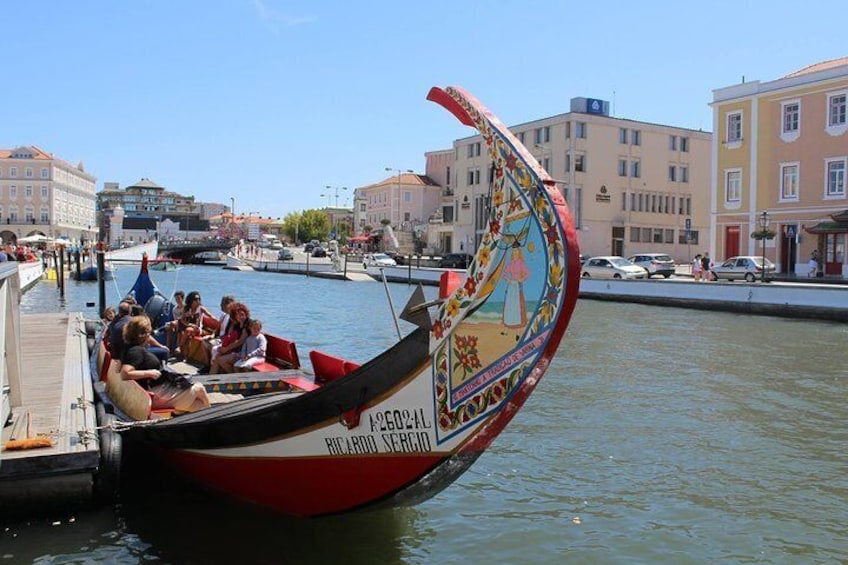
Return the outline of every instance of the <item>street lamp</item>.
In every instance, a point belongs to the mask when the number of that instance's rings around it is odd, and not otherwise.
[[[231,218],[230,235],[230,239],[234,239],[235,229],[235,201],[234,197],[231,197]]]
[[[397,173],[397,204],[396,208],[397,212],[397,220],[393,222],[396,226],[400,225],[400,221],[401,215],[400,211],[401,205],[401,174],[405,172],[408,173],[413,173],[413,170],[409,169],[403,170],[390,167],[385,167],[385,171]],[[391,199],[390,203],[390,217],[395,207],[391,205],[395,199]]]
[[[758,221],[761,230],[762,242],[762,251],[761,282],[765,282],[766,278],[766,254],[765,247],[770,221],[769,215],[767,211],[763,211],[760,215]]]
[[[346,187],[336,187],[328,185],[325,185],[325,189],[328,191],[332,190],[334,193],[333,195],[335,199],[335,207],[338,207],[339,190],[343,190],[345,191],[349,189]],[[328,197],[328,208],[329,206],[329,202],[330,196],[329,192],[321,195]]]

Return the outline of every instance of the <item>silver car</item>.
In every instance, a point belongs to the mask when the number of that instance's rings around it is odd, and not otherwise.
[[[587,278],[638,279],[646,278],[649,275],[645,269],[634,264],[625,258],[618,256],[600,256],[590,258],[586,260],[582,267],[582,277]]]
[[[763,273],[763,258],[759,256],[736,256],[728,259],[721,264],[713,266],[712,273],[715,280],[725,279],[731,281],[741,279],[751,282],[762,279]],[[765,260],[765,277],[767,281],[775,272],[775,266],[767,257]]]
[[[675,273],[675,265],[674,261],[668,254],[660,253],[638,253],[628,258],[630,261],[639,266],[645,268],[648,273],[648,278],[656,274],[668,278]]]

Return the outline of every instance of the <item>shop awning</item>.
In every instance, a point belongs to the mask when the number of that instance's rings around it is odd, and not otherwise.
[[[848,233],[848,222],[839,222],[831,221],[829,222],[820,222],[812,226],[804,228],[807,233],[814,234]]]

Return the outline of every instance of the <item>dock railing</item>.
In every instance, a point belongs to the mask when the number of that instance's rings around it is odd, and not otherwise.
[[[9,420],[12,407],[21,406],[21,392],[20,339],[20,279],[17,262],[9,262],[0,263],[0,315],[2,315],[2,324],[0,324],[0,343],[4,345],[5,355],[0,366],[0,390],[2,390],[2,410],[0,416],[3,426]]]

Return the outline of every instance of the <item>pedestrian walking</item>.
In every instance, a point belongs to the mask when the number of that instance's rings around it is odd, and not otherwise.
[[[692,263],[692,273],[694,280],[700,282],[702,273],[701,254],[697,254],[694,259]]]
[[[701,259],[702,276],[703,280],[708,281],[712,280],[712,272],[711,274],[712,263],[709,257],[709,252],[705,252]]]

